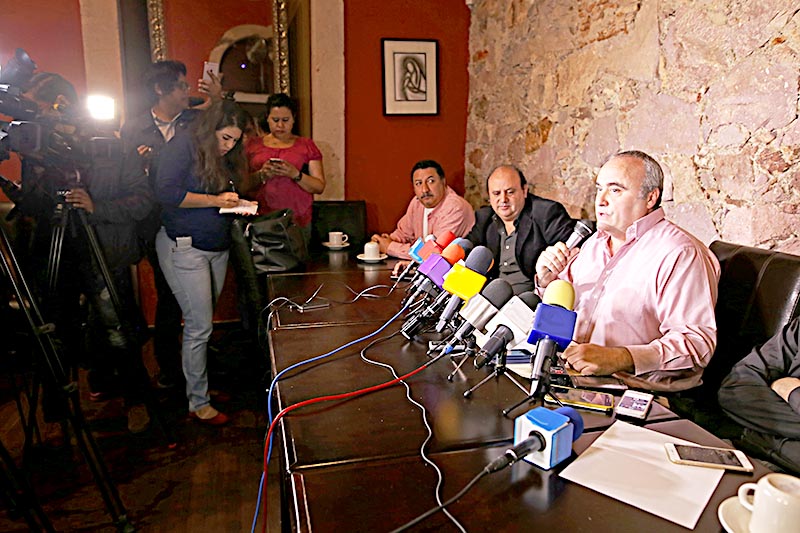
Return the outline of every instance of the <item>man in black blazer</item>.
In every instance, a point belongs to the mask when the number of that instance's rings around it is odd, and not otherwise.
[[[539,255],[547,246],[566,241],[574,229],[574,222],[560,203],[530,194],[525,177],[518,168],[508,165],[500,165],[487,178],[487,189],[491,205],[480,208],[476,213],[476,223],[466,238],[476,246],[481,245],[488,247],[494,253],[494,264],[489,274],[490,278],[503,278],[511,284],[516,295],[534,288],[535,263]]]

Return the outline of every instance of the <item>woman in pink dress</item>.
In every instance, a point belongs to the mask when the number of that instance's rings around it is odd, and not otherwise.
[[[267,102],[267,120],[269,132],[249,139],[246,148],[251,175],[261,182],[255,196],[259,204],[259,214],[264,214],[271,211],[289,208],[294,212],[294,219],[297,224],[307,228],[311,223],[313,195],[322,193],[325,187],[325,182],[321,152],[312,140],[294,134],[293,130],[297,109],[296,103],[284,93],[271,95]]]

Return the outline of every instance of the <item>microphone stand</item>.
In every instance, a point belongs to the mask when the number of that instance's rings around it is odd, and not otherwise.
[[[463,364],[478,354],[478,347],[474,338],[471,334],[465,342],[465,349],[463,354],[450,355],[451,362],[454,364],[454,370],[447,376],[447,380],[451,382],[453,381],[454,377],[460,370]],[[457,364],[455,361],[455,357],[461,357],[461,359]]]
[[[557,348],[552,350],[552,354],[546,355],[542,358],[541,366],[542,364],[541,372],[538,372],[538,376],[532,376],[532,380],[531,388],[528,395],[520,401],[509,407],[502,410],[502,414],[505,418],[512,412],[523,405],[530,403],[537,400],[543,400],[546,394],[550,394],[560,406],[561,403],[551,390],[550,377],[550,368],[557,353]],[[536,365],[537,356],[540,349],[547,349],[551,344],[555,344],[550,338],[541,339],[537,344],[537,348],[535,352],[531,357],[531,362],[532,372],[537,372]],[[543,343],[541,347],[539,343]]]
[[[463,393],[464,398],[469,398],[472,394],[475,391],[493,378],[497,379],[501,376],[505,376],[513,383],[524,392],[528,390],[506,371],[506,364],[507,350],[502,350],[497,357],[497,361],[494,365],[494,371],[488,375],[478,383]]]

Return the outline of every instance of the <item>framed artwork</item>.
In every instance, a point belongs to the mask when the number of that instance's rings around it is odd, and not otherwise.
[[[437,115],[439,111],[438,106],[438,40],[382,39],[383,95],[383,115]]]

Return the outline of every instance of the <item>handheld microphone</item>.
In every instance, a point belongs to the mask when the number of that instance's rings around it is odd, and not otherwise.
[[[489,282],[480,293],[469,299],[459,312],[464,321],[453,337],[443,349],[442,355],[450,354],[455,345],[461,342],[475,330],[482,331],[488,322],[514,295],[511,285],[502,279],[496,279]]]
[[[468,256],[464,266],[454,265],[453,269],[444,281],[442,288],[452,295],[437,324],[436,331],[439,332],[443,331],[449,321],[454,317],[462,303],[470,299],[481,290],[487,279],[486,275],[492,267],[494,260],[491,250],[483,246],[477,246]]]
[[[534,310],[541,300],[535,293],[529,291],[516,296],[512,297],[486,325],[486,331],[493,331],[492,336],[482,338],[477,342],[482,349],[476,357],[474,363],[476,369],[480,369],[509,346],[514,346],[526,340],[528,336],[530,325],[534,320],[535,314]]]
[[[558,352],[565,350],[572,340],[577,316],[573,310],[575,295],[573,286],[565,280],[553,280],[545,290],[543,302],[537,308],[534,322],[527,341],[531,344],[537,344],[533,358],[531,394],[535,394],[540,389],[542,379],[547,379],[550,366]]]
[[[201,97],[193,96],[189,96],[188,101],[189,108],[198,106],[203,104],[206,101]]]
[[[577,247],[595,231],[593,222],[589,220],[585,220],[577,220],[572,233],[568,238],[565,244],[568,249],[572,249]]]
[[[496,472],[522,459],[545,470],[550,469],[569,457],[572,452],[572,443],[580,437],[583,432],[584,424],[583,419],[577,411],[570,407],[561,407],[553,411],[543,407],[538,407],[515,419],[514,441],[515,445],[485,468],[490,472]]]

